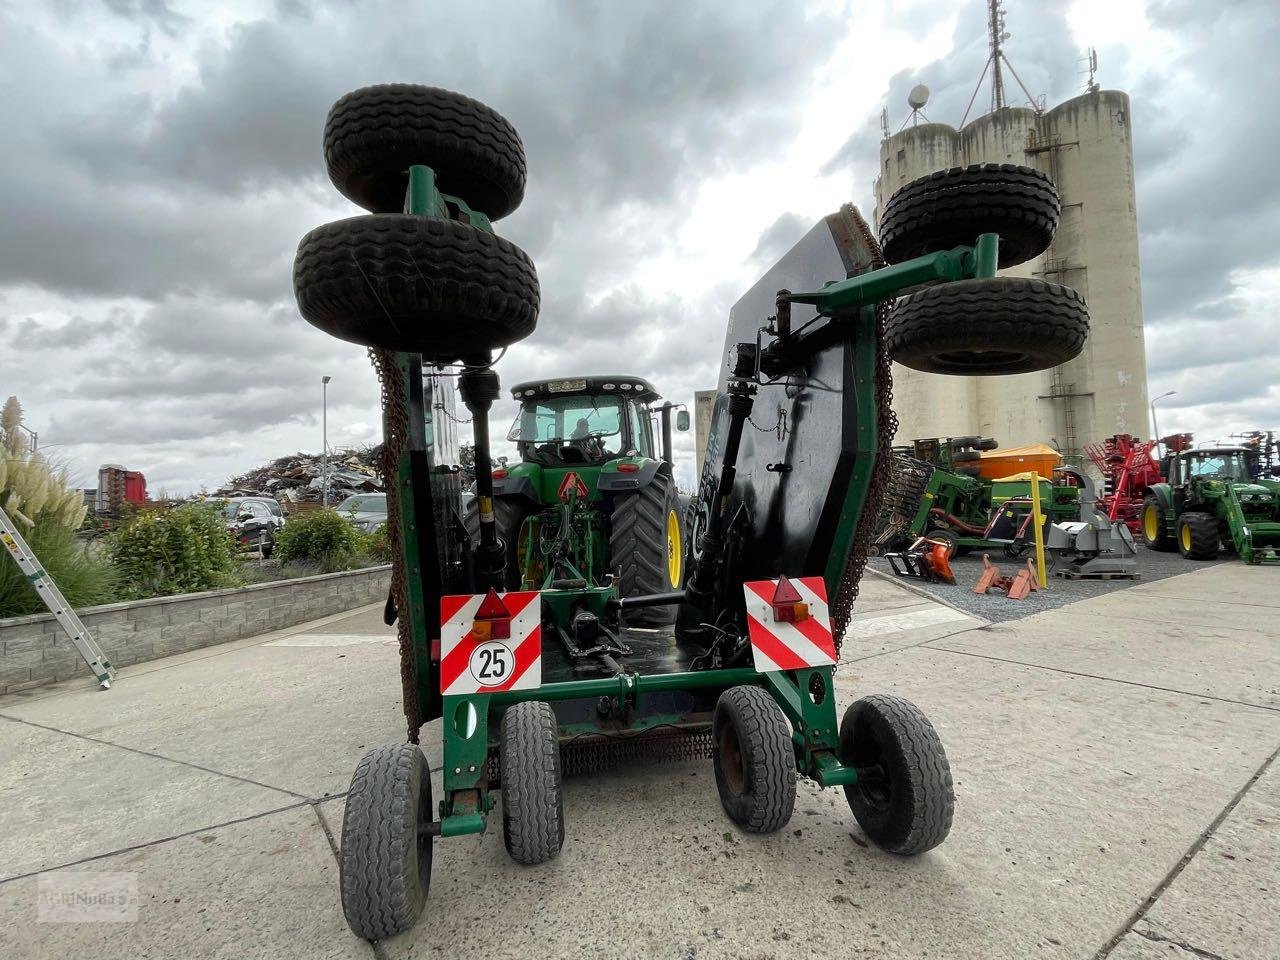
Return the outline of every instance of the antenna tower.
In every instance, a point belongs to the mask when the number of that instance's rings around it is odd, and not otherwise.
[[[991,113],[1006,107],[1005,88],[1002,65],[1008,69],[1034,110],[1040,112],[1041,108],[1038,102],[1028,91],[1003,51],[1003,42],[1011,37],[1005,28],[1005,16],[1002,0],[988,0],[988,23],[990,52],[960,124],[963,127],[988,71],[992,72]]]

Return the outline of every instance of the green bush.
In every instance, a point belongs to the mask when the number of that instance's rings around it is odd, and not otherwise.
[[[289,520],[276,536],[274,555],[281,565],[302,564],[314,566],[323,574],[350,569],[358,565],[363,553],[363,535],[333,508],[325,508],[304,514]]]
[[[362,535],[361,553],[373,564],[386,564],[392,562],[392,550],[387,530],[387,523],[382,523],[374,532]]]
[[[216,506],[187,504],[168,511],[154,510],[141,512],[124,523],[106,539],[105,555],[116,567],[122,579],[124,596],[133,599],[170,595],[236,586],[241,583],[236,558],[236,544]]]
[[[119,578],[112,566],[90,552],[85,543],[59,519],[42,516],[33,529],[22,531],[23,536],[36,555],[41,565],[52,578],[73,608],[79,608],[121,599],[118,593]],[[0,619],[48,612],[34,587],[6,551],[0,549]]]

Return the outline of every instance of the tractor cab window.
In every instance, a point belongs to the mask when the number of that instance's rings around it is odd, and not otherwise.
[[[506,437],[517,444],[523,458],[544,459],[550,455],[564,461],[564,450],[577,451],[570,459],[586,462],[593,462],[617,455],[624,443],[622,402],[617,397],[572,395],[526,401]]]
[[[653,458],[648,412],[637,403],[632,402],[627,404],[631,438],[631,445],[630,450],[634,450],[641,456]]]
[[[1241,452],[1219,452],[1200,456],[1194,455],[1187,458],[1187,479],[1207,479],[1237,482],[1248,482],[1248,474]]]

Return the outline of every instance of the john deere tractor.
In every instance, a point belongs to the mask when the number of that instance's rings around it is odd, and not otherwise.
[[[1262,479],[1250,480],[1244,447],[1215,447],[1179,451],[1166,456],[1161,463],[1165,482],[1150,485],[1145,496],[1142,517],[1142,533],[1145,544],[1151,549],[1169,551],[1177,548],[1184,557],[1200,560],[1216,558],[1223,539],[1232,545],[1240,558],[1250,564],[1280,564],[1280,481]]]
[[[620,598],[663,594],[683,587],[683,546],[679,507],[672,469],[672,403],[656,405],[660,394],[640,377],[617,375],[547,380],[517,384],[511,391],[521,408],[506,438],[517,445],[520,463],[493,471],[493,509],[498,534],[507,545],[507,588],[555,591],[599,590],[600,614],[608,598],[610,576]],[[674,606],[639,607],[627,615],[633,625],[659,626],[674,620]],[[466,517],[467,528],[478,543],[479,503],[473,499]],[[677,410],[676,429],[688,430],[688,412]],[[653,416],[660,418],[660,450],[654,438]]]

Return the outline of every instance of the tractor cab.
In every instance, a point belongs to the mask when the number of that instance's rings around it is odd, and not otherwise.
[[[649,406],[660,397],[652,385],[639,377],[590,377],[530,382],[517,385],[512,392],[522,406],[506,438],[516,444],[521,462],[556,468],[575,465],[599,465],[622,457],[657,459]],[[670,449],[663,449],[661,459],[670,462]]]
[[[1230,483],[1249,483],[1250,477],[1244,449],[1237,447],[1205,448],[1180,452],[1167,456],[1164,473],[1171,485],[1178,486],[1197,481],[1222,481]]]

